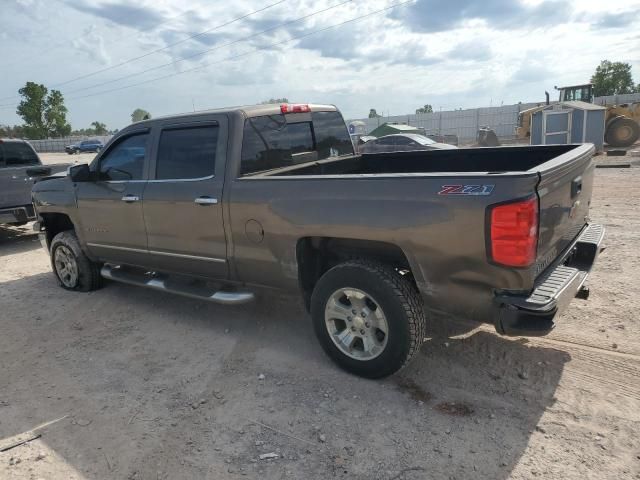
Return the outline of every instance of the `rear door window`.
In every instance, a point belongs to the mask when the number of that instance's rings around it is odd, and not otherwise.
[[[165,129],[161,134],[157,158],[156,179],[194,179],[212,176],[215,171],[216,151],[217,147],[219,127],[215,125]]]
[[[40,163],[37,155],[31,147],[25,143],[21,142],[2,142],[0,145],[0,166],[11,167],[16,167],[34,165],[39,165]]]
[[[305,121],[292,123],[288,123],[286,117],[282,114],[249,118],[245,120],[241,164],[241,175],[304,163],[314,160],[319,160],[344,155],[353,155],[353,146],[346,126],[339,112],[311,112],[311,122]]]

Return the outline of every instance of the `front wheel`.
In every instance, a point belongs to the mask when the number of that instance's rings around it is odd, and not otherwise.
[[[390,266],[375,261],[363,260],[353,260],[333,267],[320,278],[311,296],[311,311],[315,332],[325,352],[342,368],[357,375],[369,378],[379,378],[390,375],[403,368],[418,351],[424,340],[426,321],[420,296],[413,284]]]
[[[70,230],[59,233],[52,239],[50,251],[53,270],[62,287],[68,290],[74,290],[86,292],[97,289],[102,285],[102,278],[100,274],[100,265],[90,260],[84,253],[81,248],[77,238],[74,232]]]

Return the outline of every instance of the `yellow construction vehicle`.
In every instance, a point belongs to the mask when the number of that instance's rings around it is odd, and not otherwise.
[[[604,105],[606,109],[604,141],[612,147],[628,147],[635,143],[640,137],[640,101],[627,104],[615,105]],[[555,87],[559,92],[559,102],[570,101],[581,101],[593,104],[593,84],[587,84],[579,85],[563,87]],[[544,109],[549,103],[549,93],[545,92],[547,99],[545,104],[530,108],[519,113],[518,122],[516,129],[516,139],[521,140],[529,140],[532,114]]]

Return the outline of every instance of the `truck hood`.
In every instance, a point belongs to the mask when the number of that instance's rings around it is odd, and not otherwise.
[[[61,172],[46,177],[38,178],[32,189],[32,193],[36,194],[40,192],[57,191],[66,191],[70,186],[70,181],[65,172]]]

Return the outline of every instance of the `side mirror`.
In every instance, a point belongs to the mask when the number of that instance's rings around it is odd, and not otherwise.
[[[73,182],[87,182],[91,180],[91,172],[88,164],[78,164],[80,165],[75,165],[68,167],[67,173],[70,178]]]

